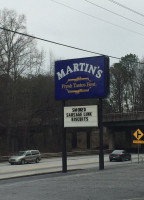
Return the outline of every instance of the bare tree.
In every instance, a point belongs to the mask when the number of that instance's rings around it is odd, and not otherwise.
[[[138,90],[139,81],[138,78],[139,67],[138,62],[139,61],[138,57],[134,54],[130,54],[123,57],[121,58],[120,63],[125,70],[127,78],[127,82],[125,84],[124,90],[123,92],[125,96],[125,110],[130,111],[135,111],[137,102]]]
[[[123,93],[125,85],[127,80],[125,72],[125,70],[120,63],[115,63],[110,69],[110,96],[109,100],[111,105],[112,105],[113,110],[116,112],[123,112],[124,108],[124,93]]]
[[[144,78],[143,70],[142,66],[139,66],[138,62],[140,61],[139,60],[137,56],[133,54],[129,54],[124,57],[121,58],[120,62],[113,65],[110,69],[110,90],[111,88],[109,99],[108,99],[110,104],[115,112],[123,112],[136,111],[140,108],[142,104],[141,99],[143,99],[143,91],[142,93],[143,87],[143,76]]]
[[[0,74],[1,78],[6,80],[4,90],[6,91],[4,96],[3,96],[6,107],[1,109],[5,110],[5,118],[4,122],[7,128],[7,141],[8,149],[10,146],[10,142],[13,131],[12,129],[18,125],[18,117],[17,113],[19,102],[19,96],[18,92],[19,84],[19,76],[25,76],[29,74],[38,74],[42,65],[43,59],[43,52],[39,52],[36,46],[36,42],[33,38],[24,36],[16,33],[17,32],[27,33],[26,26],[26,20],[24,15],[19,15],[13,10],[9,10],[5,9],[0,11],[0,28],[1,26],[0,33],[1,36],[0,41]],[[30,104],[26,101],[24,101],[25,106],[21,107],[26,110],[24,110],[26,116],[28,116],[29,109],[28,107]],[[31,93],[29,91],[25,93],[23,97],[26,98],[25,95],[29,94],[29,101]],[[20,89],[23,90],[23,88]]]
[[[137,87],[138,92],[137,99],[137,105],[136,105],[138,110],[141,111],[143,111],[144,109],[144,102],[143,104],[144,100],[144,64],[139,64],[139,72],[137,78],[139,84],[138,85],[138,89]],[[141,61],[141,63],[144,63],[144,57]]]
[[[22,35],[15,33],[15,31],[18,32],[27,33],[26,26],[26,20],[24,15],[20,15],[18,16],[15,11],[11,10],[3,9],[5,10],[0,11],[0,26],[7,29],[14,31],[12,32],[2,29],[0,31],[1,36],[0,43],[0,68],[1,74],[7,74],[14,80],[16,80],[18,76],[24,73],[24,72],[27,73],[32,72],[32,68],[34,71],[34,68],[38,67],[42,64],[43,54],[36,49],[36,44],[34,40],[30,37],[26,37]]]

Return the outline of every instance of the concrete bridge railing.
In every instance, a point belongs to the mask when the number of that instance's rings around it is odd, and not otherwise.
[[[103,122],[107,122],[118,121],[123,121],[138,120],[144,120],[144,111],[136,111],[138,112],[134,111],[136,112],[121,113],[114,113],[104,114],[103,117]]]

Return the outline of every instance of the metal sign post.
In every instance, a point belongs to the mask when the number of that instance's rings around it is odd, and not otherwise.
[[[65,101],[61,101],[63,102],[62,109],[63,114],[62,112],[63,120],[62,135],[62,172],[65,173],[67,172],[67,159],[66,144],[66,128],[64,126],[64,111]]]
[[[102,100],[100,97],[99,102],[99,144],[100,148],[99,153],[99,169],[102,170],[104,169],[104,160],[103,145],[103,132],[102,117]]]
[[[139,142],[138,144],[138,165],[139,163]]]

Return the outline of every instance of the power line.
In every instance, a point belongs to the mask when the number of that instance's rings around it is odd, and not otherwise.
[[[6,30],[4,31],[12,32],[17,34],[22,35],[26,37],[28,37],[39,40],[50,43],[54,43],[53,44],[69,48],[85,52],[94,54],[102,56],[107,56],[107,57],[116,59],[120,60],[121,58],[115,56],[111,56],[100,53],[99,53],[92,51],[84,49],[77,47],[76,47],[69,45],[53,41],[49,40],[34,36],[24,33],[23,33],[16,31],[11,30],[4,27],[0,27],[1,30]],[[133,62],[129,60],[126,60],[133,63],[142,64],[144,64],[144,63],[137,62]]]
[[[143,24],[131,19],[119,14],[112,11],[99,5],[88,0],[83,0],[86,2],[93,5],[106,11],[118,16],[122,18],[132,22],[139,25],[144,26],[144,24]]]
[[[106,56],[117,59],[121,59],[120,58],[113,56],[103,55],[105,54],[95,52],[93,51],[88,50],[77,47],[76,47],[69,45],[53,41],[45,39],[31,35],[25,33],[21,33],[21,32],[11,30],[4,27],[0,27],[0,29],[11,32],[21,35],[35,39],[40,40],[46,42],[52,43],[58,45],[66,47],[77,50],[83,51],[89,53]]]
[[[126,6],[122,4],[120,4],[120,3],[113,0],[107,0],[115,4],[128,10],[134,13],[143,17],[144,17],[144,14],[141,13]]]
[[[134,31],[125,27],[121,26],[118,25],[110,22],[101,18],[91,15],[87,13],[74,8],[65,4],[58,2],[54,0],[48,0],[54,2],[55,3],[63,6],[75,11],[78,12],[82,14],[90,17],[104,22],[110,24],[114,26],[128,31],[139,35],[144,36],[144,34]]]

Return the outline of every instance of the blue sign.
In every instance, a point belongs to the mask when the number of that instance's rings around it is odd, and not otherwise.
[[[109,58],[105,56],[99,56],[97,57],[91,57],[75,59],[65,60],[56,61],[55,64],[55,96],[57,100],[75,99],[88,98],[102,98],[106,97],[109,91]]]

